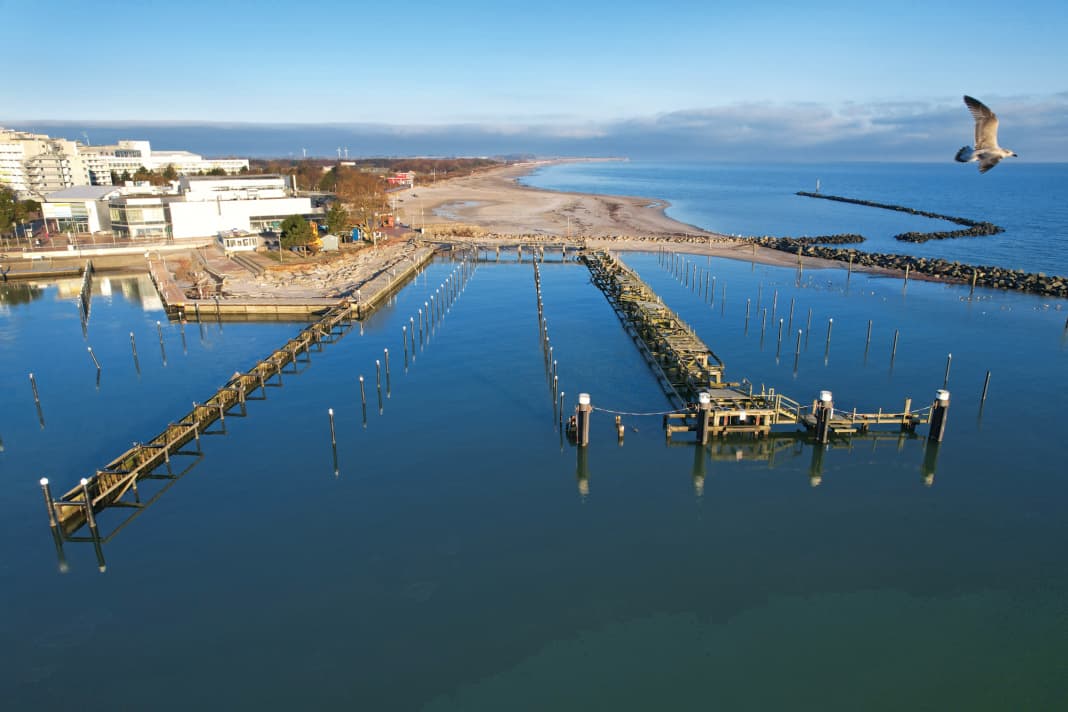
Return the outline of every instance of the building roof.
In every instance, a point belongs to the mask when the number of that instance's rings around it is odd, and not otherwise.
[[[261,180],[264,179],[275,179],[284,178],[279,174],[228,174],[226,175],[190,175],[182,176],[181,178],[190,182],[203,181]],[[225,161],[231,159],[221,159]]]
[[[45,196],[45,202],[54,202],[74,200],[102,200],[120,194],[120,189],[114,186],[75,186],[50,193]]]

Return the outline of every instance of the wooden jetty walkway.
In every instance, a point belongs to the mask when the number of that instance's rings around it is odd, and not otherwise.
[[[138,482],[147,478],[159,478],[153,471],[164,465],[169,466],[171,455],[183,454],[181,447],[194,440],[199,452],[199,438],[218,420],[225,430],[225,416],[231,409],[239,408],[244,415],[246,401],[259,389],[261,399],[270,381],[275,378],[280,384],[286,365],[297,363],[302,351],[306,360],[310,360],[310,349],[336,340],[338,327],[351,320],[356,313],[348,301],[333,307],[316,322],[308,326],[245,373],[235,373],[231,379],[203,403],[194,403],[193,408],[146,443],[134,445],[61,496],[53,500],[47,480],[41,480],[51,525],[65,538],[87,523],[95,535],[97,529],[95,517],[100,511],[115,506],[142,508],[137,489]]]
[[[656,376],[675,411],[664,415],[664,428],[669,441],[676,433],[695,432],[698,442],[707,443],[710,438],[739,434],[766,437],[774,426],[801,426],[812,432],[818,442],[827,443],[830,437],[864,434],[879,426],[893,426],[911,432],[920,424],[930,424],[930,438],[941,442],[950,395],[942,389],[931,406],[913,410],[910,399],[906,399],[903,410],[871,413],[835,410],[831,391],[822,391],[809,407],[772,389],[754,393],[751,384],[724,382],[724,363],[633,271],[606,252],[594,252],[583,256],[595,283],[604,293]],[[580,394],[576,416],[572,419],[570,430],[577,444],[586,445],[590,412],[594,410],[588,394]]]

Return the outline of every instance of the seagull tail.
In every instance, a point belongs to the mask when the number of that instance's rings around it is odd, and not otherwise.
[[[956,153],[955,160],[958,162],[969,162],[974,160],[974,152],[972,146],[964,146]]]

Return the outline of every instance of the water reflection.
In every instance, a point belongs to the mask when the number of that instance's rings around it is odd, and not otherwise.
[[[39,299],[44,295],[46,289],[34,283],[24,282],[2,282],[0,286],[0,311],[6,311],[12,306],[30,303]]]

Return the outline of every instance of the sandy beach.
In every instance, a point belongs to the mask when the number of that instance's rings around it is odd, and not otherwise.
[[[535,161],[494,168],[473,175],[391,193],[401,220],[413,226],[425,225],[429,236],[437,230],[459,225],[475,226],[486,233],[478,241],[490,243],[519,235],[535,238],[569,239],[595,249],[634,250],[656,249],[650,243],[679,242],[678,249],[697,254],[718,256],[775,265],[796,266],[796,257],[776,250],[753,246],[749,241],[711,232],[674,220],[664,213],[671,203],[654,197],[615,196],[549,191],[518,184],[518,179],[541,167],[565,161]],[[805,258],[806,267],[839,266],[830,261]]]
[[[754,245],[749,241],[710,232],[673,220],[664,213],[669,203],[655,198],[558,192],[523,186],[516,180],[553,161],[539,161],[496,167],[468,176],[389,193],[401,222],[416,228],[425,226],[425,233],[357,250],[348,250],[321,262],[270,266],[266,274],[257,278],[221,257],[211,260],[216,271],[226,274],[225,294],[231,298],[250,299],[334,297],[354,293],[368,279],[386,269],[394,268],[412,256],[416,241],[429,244],[453,234],[462,235],[464,241],[489,245],[514,242],[518,236],[526,240],[565,241],[595,249],[652,250],[666,243],[692,254],[717,256],[774,265],[796,266],[796,256]],[[805,258],[805,267],[842,266],[830,261]]]

